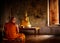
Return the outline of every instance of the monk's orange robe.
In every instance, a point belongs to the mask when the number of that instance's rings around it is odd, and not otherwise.
[[[22,39],[23,41],[25,39],[25,35],[24,34],[20,34],[17,32],[17,28],[15,24],[11,23],[7,23],[6,22],[5,27],[4,29],[6,38],[13,40],[13,39],[18,38]]]

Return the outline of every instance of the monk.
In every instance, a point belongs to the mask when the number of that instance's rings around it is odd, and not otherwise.
[[[19,32],[18,25],[16,23],[16,18],[14,17],[12,17],[9,22],[5,24],[4,28],[5,36],[8,40],[13,40],[17,38],[21,39],[23,42],[25,39],[25,35],[20,33]]]

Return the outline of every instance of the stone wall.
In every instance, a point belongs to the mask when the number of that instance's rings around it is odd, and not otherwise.
[[[32,26],[39,26],[40,27],[48,25],[47,24],[47,0],[15,0],[17,1],[13,0],[7,0],[6,2],[5,0],[4,7],[4,11],[2,15],[4,15],[0,17],[2,17],[1,20],[3,22],[0,22],[4,25],[5,22],[9,22],[7,21],[9,20],[11,16],[15,16],[18,20],[17,22],[19,25],[21,21],[24,17],[26,10],[28,15],[30,19],[30,21]]]

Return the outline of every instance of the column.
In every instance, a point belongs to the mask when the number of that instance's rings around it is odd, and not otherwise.
[[[49,0],[49,25],[58,25],[59,23],[59,0]]]

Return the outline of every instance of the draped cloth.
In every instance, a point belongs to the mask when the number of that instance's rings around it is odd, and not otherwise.
[[[13,39],[20,38],[21,40],[25,40],[25,35],[17,32],[17,26],[13,23],[6,23],[4,27],[5,37],[10,40],[15,40]]]

